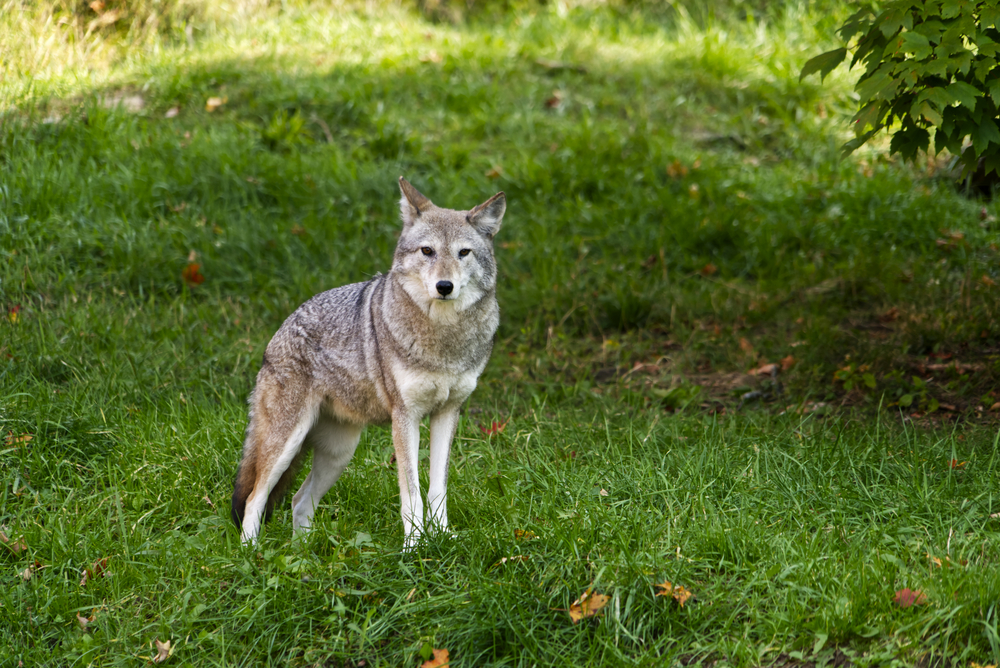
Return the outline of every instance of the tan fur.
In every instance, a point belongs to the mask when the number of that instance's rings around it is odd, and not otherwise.
[[[470,395],[488,359],[500,315],[495,297],[496,270],[492,241],[500,226],[507,202],[501,192],[468,212],[439,208],[400,177],[402,230],[389,274],[322,293],[307,301],[287,319],[268,345],[251,400],[250,418],[233,494],[232,516],[247,543],[256,539],[261,525],[290,485],[308,450],[313,450],[313,467],[293,501],[293,525],[296,530],[309,529],[316,505],[350,461],[364,425],[391,422],[397,462],[406,545],[412,545],[421,534],[424,517],[416,469],[420,420],[431,416],[429,519],[441,528],[447,527],[446,488],[448,454],[462,402]]]

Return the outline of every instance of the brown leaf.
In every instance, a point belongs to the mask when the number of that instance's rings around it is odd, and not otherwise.
[[[26,582],[32,578],[33,572],[33,568],[30,566],[23,571],[19,573],[20,577]]]
[[[168,659],[172,653],[171,644],[170,640],[162,642],[159,639],[155,639],[155,645],[157,649],[157,655],[152,660],[156,663],[161,663]]]
[[[597,615],[610,599],[610,597],[603,595],[594,593],[589,589],[572,604],[569,610],[569,614],[574,624],[582,619],[591,617]]]
[[[699,273],[703,276],[707,277],[713,275],[717,273],[718,269],[713,263],[708,263],[702,267]]]
[[[678,179],[687,176],[689,169],[676,158],[671,164],[667,166],[666,171],[669,178]]]
[[[194,286],[199,285],[204,282],[205,278],[200,272],[200,263],[189,263],[182,271],[182,280],[190,286]]]
[[[24,433],[14,437],[13,433],[9,433],[4,443],[8,446],[15,444],[24,443],[28,443],[33,439],[33,435],[28,433]]]
[[[654,596],[671,596],[683,608],[685,603],[694,595],[684,587],[679,585],[674,585],[667,580],[663,583],[654,585],[660,590]]]
[[[291,228],[291,234],[298,236],[303,236],[306,232],[305,228],[297,224]]]
[[[747,354],[753,354],[754,350],[753,346],[745,337],[741,337],[739,341],[739,346],[742,351]]]
[[[514,536],[516,540],[529,540],[539,538],[533,531],[519,529],[514,529]]]
[[[884,323],[892,322],[898,319],[900,314],[898,307],[893,307],[879,316],[879,320]]]
[[[449,665],[449,651],[446,649],[433,649],[433,658],[421,664],[421,668],[442,668]]]
[[[896,605],[902,608],[907,608],[916,605],[924,605],[927,601],[925,594],[918,590],[912,590],[907,588],[896,591],[893,600]]]
[[[952,469],[960,469],[964,468],[967,463],[966,461],[959,462],[957,459],[951,459],[948,466]]]
[[[494,420],[489,428],[484,427],[480,427],[481,430],[485,435],[490,436],[502,433],[507,425],[508,421],[501,423]]]
[[[926,556],[932,563],[938,567],[942,567],[942,562],[940,558],[935,557],[928,553],[927,552],[925,556]]]
[[[22,540],[17,540],[11,541],[5,533],[0,529],[0,543],[4,544],[5,546],[15,554],[17,554],[27,549],[26,543]]]
[[[779,365],[775,363],[769,363],[751,371],[749,375],[764,376],[771,376],[775,374],[779,368]]]
[[[96,13],[100,13],[104,10],[105,6],[105,2],[102,0],[95,0],[89,3],[89,7]]]
[[[484,174],[491,179],[496,179],[500,178],[503,174],[502,167],[498,166],[494,166]]]
[[[780,360],[781,370],[786,372],[792,368],[797,361],[791,354]]]
[[[82,631],[86,632],[88,623],[92,622],[96,616],[96,613],[92,613],[91,617],[85,617],[78,614],[76,616],[77,621]]]
[[[213,112],[222,106],[228,101],[228,97],[209,97],[206,102],[206,109],[209,113]]]
[[[562,91],[555,90],[550,98],[545,101],[545,106],[550,109],[557,108],[561,103],[563,99],[563,95]]]
[[[986,287],[991,287],[996,285],[996,281],[990,277],[986,274],[982,274],[984,275],[979,279],[980,284]]]

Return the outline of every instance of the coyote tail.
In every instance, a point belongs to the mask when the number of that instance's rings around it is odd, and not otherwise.
[[[231,517],[238,530],[242,530],[247,500],[255,490],[258,481],[257,450],[257,444],[252,435],[248,434],[247,443],[245,447],[243,456],[237,471],[231,505]],[[265,506],[263,522],[269,521],[275,506],[284,496],[294,481],[302,466],[306,453],[306,448],[302,448],[282,474],[268,496]]]

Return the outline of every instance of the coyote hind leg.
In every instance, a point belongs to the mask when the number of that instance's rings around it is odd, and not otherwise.
[[[314,407],[303,406],[297,415],[278,420],[268,419],[256,413],[247,438],[248,449],[252,449],[256,466],[256,476],[253,489],[246,501],[245,511],[242,523],[242,540],[244,544],[256,541],[266,509],[274,504],[290,482],[295,473],[293,463],[298,460],[303,442],[316,421],[318,405]]]
[[[306,531],[310,528],[315,511],[321,499],[331,487],[335,484],[354,455],[363,428],[356,425],[340,423],[329,417],[321,415],[318,421],[307,436],[307,441],[313,448],[313,461],[311,470],[305,481],[293,498],[293,531],[297,533]]]

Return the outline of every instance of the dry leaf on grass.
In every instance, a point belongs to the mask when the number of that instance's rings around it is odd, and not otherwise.
[[[199,285],[204,282],[205,278],[200,272],[200,264],[196,263],[189,263],[182,271],[182,280],[190,286],[194,286]]]
[[[5,440],[5,445],[9,446],[11,445],[24,443],[25,444],[33,440],[33,435],[29,433],[23,433],[16,436],[11,432],[9,432]]]
[[[219,108],[223,105],[228,101],[228,97],[209,97],[206,102],[206,111],[213,112]]]
[[[779,365],[775,363],[769,363],[751,371],[749,375],[762,376],[771,376],[776,374],[779,368]]]
[[[0,541],[4,546],[15,554],[17,554],[27,549],[26,543],[22,540],[12,540],[0,529]]]
[[[576,623],[582,619],[597,615],[610,599],[610,597],[600,594],[593,593],[591,589],[589,589],[573,603],[568,611],[573,622]]]
[[[168,659],[172,653],[171,643],[170,640],[162,642],[156,638],[155,643],[157,650],[157,655],[151,659],[156,663],[161,663]]]
[[[78,613],[76,616],[77,621],[82,631],[87,631],[87,625],[91,622],[93,622],[96,616],[96,613],[92,613],[90,617],[86,617],[82,616]]]
[[[86,586],[89,580],[96,577],[103,577],[106,571],[107,567],[108,558],[106,557],[96,561],[88,568],[84,568],[81,573],[82,577],[80,582],[80,586]]]
[[[674,585],[667,580],[663,583],[654,585],[659,589],[655,596],[671,596],[683,608],[685,603],[693,596],[692,592],[684,587],[679,585]]]
[[[442,668],[449,665],[449,651],[446,649],[436,649],[433,650],[433,657],[421,664],[421,668]]]
[[[786,372],[792,368],[797,361],[791,354],[780,360],[781,370]]]
[[[494,420],[489,428],[484,427],[480,427],[481,430],[485,435],[490,436],[498,434],[503,432],[508,423],[508,421],[501,423]]]
[[[18,574],[24,582],[30,581],[33,575],[33,568],[30,566],[23,571]]]
[[[525,530],[519,529],[515,529],[514,534],[515,540],[529,540],[538,538],[537,534],[532,531]]]
[[[529,555],[515,555],[508,557],[504,557],[493,566],[496,567],[504,564],[508,562],[523,562],[529,560]]]
[[[916,605],[922,605],[926,603],[927,599],[925,594],[918,590],[912,590],[907,588],[896,591],[893,600],[895,604],[902,608],[907,608]]]

